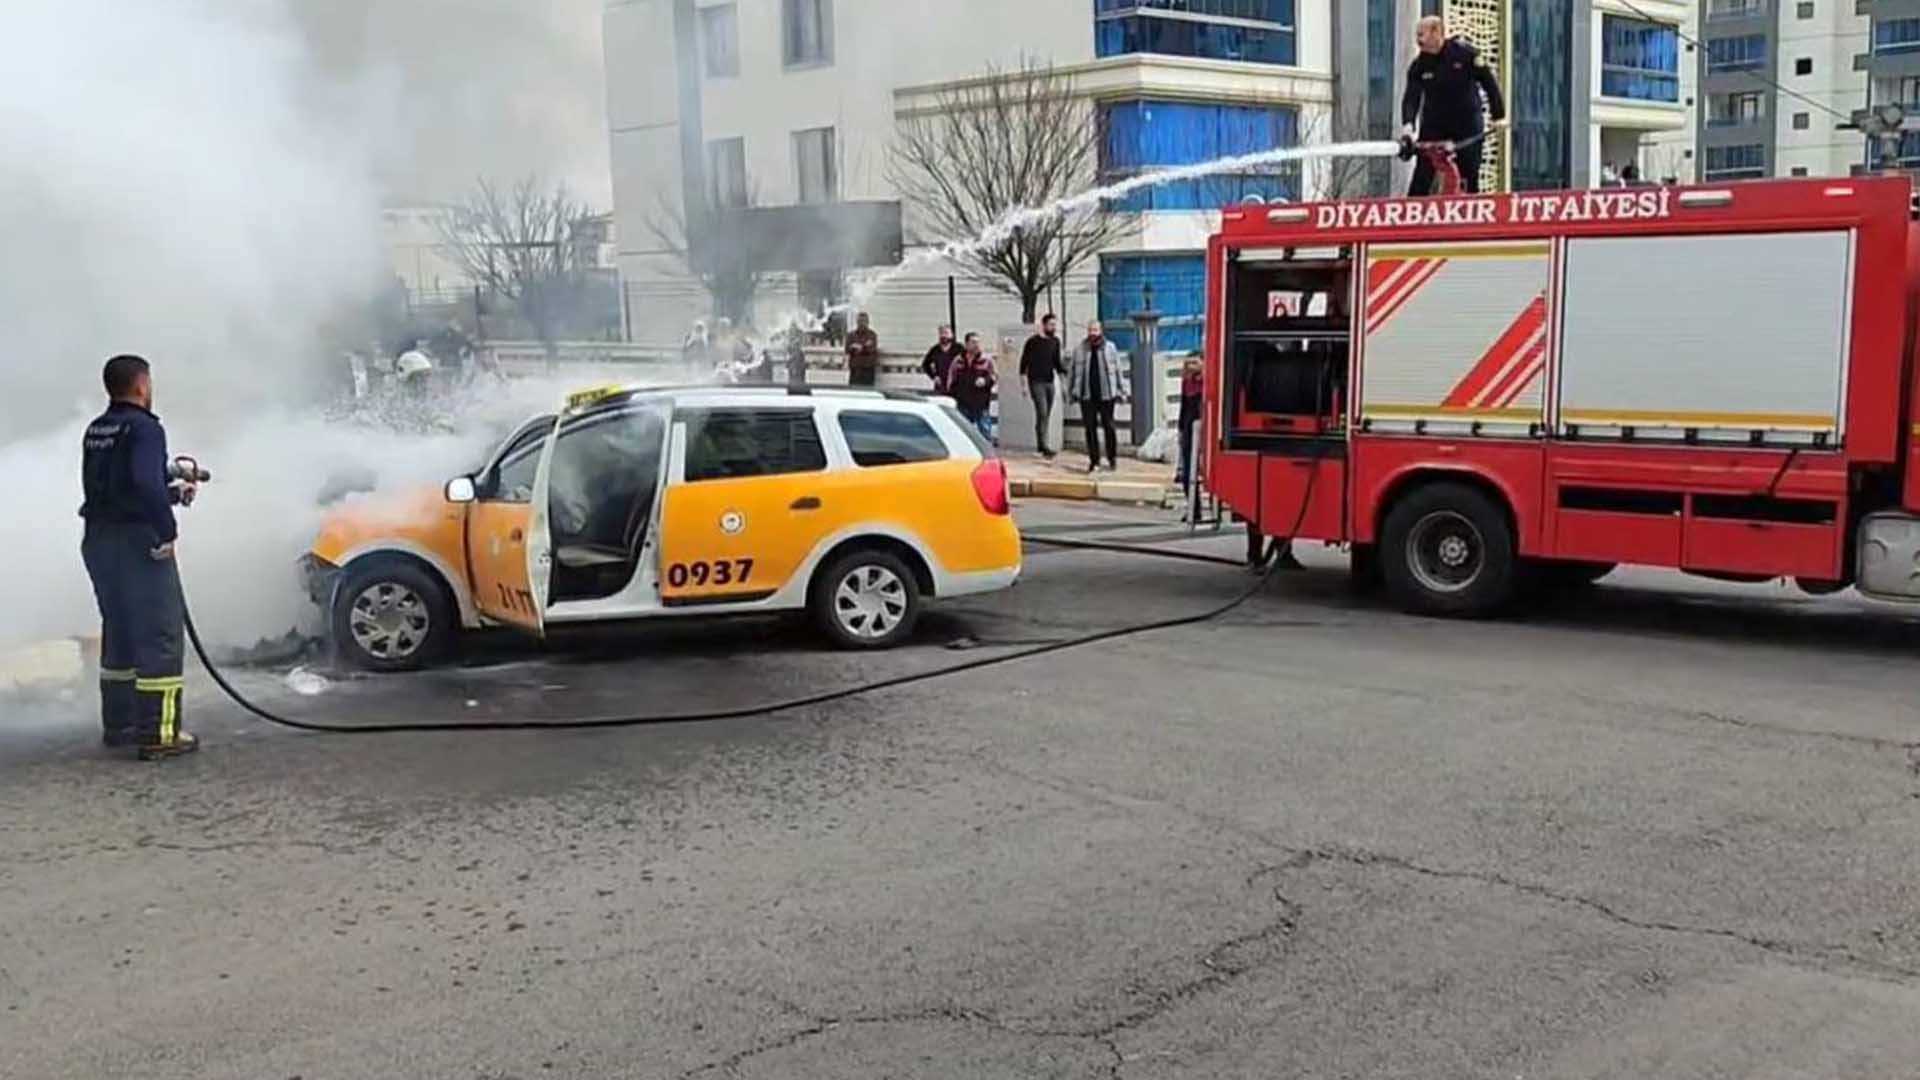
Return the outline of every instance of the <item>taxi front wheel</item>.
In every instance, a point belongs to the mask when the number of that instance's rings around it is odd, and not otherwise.
[[[357,563],[342,577],[335,591],[332,640],[343,657],[355,666],[377,672],[410,671],[426,666],[448,653],[457,630],[454,604],[436,575],[403,558],[380,557]]]
[[[845,648],[878,649],[891,647],[908,639],[918,618],[921,600],[913,573],[899,557],[881,549],[853,551],[834,560],[816,577],[809,603],[815,623],[836,643]]]

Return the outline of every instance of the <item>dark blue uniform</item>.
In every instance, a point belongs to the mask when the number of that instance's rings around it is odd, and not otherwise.
[[[169,484],[166,436],[157,417],[138,405],[116,401],[87,428],[83,446],[82,475],[85,502],[80,512],[86,523],[82,552],[102,617],[101,684],[104,741],[113,746],[172,747],[179,735],[183,686],[183,602],[175,561],[155,551],[177,538],[173,507],[177,497]]]
[[[1408,70],[1401,110],[1403,124],[1412,125],[1418,120],[1418,139],[1423,142],[1462,141],[1479,135],[1484,131],[1483,108],[1496,123],[1506,117],[1505,105],[1498,83],[1483,57],[1473,47],[1457,38],[1449,38],[1435,54],[1417,53]],[[1455,155],[1466,192],[1478,192],[1482,144],[1478,141],[1456,149]],[[1433,190],[1434,170],[1423,155],[1418,164],[1408,193],[1421,196]]]

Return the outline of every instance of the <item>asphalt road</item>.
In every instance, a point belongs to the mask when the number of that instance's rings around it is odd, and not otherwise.
[[[198,757],[149,767],[103,758],[82,704],[14,710],[0,722],[0,1076],[189,1078],[892,1077],[1911,1077],[1920,1071],[1920,625],[1852,600],[1625,574],[1569,604],[1498,624],[1415,620],[1347,593],[1340,554],[1318,551],[1223,618],[760,718],[614,730],[346,737],[293,734],[249,721],[197,683],[188,714],[210,743]],[[679,626],[531,652],[489,641],[475,665],[410,677],[348,680],[304,698],[257,672],[243,681],[277,707],[330,721],[518,719],[722,708],[972,660],[1090,631],[1216,607],[1249,587],[1244,570],[1123,555],[1043,551],[1012,593],[946,606],[916,647],[877,658],[828,653],[787,622]],[[1028,525],[1150,537],[1168,523],[1116,530],[1145,513],[1035,506]]]

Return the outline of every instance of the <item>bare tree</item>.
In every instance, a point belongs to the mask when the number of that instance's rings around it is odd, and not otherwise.
[[[1388,171],[1380,159],[1342,155],[1309,157],[1303,161],[1304,199],[1328,201],[1384,194]],[[1369,128],[1363,102],[1349,101],[1316,114],[1301,126],[1300,145],[1340,144],[1370,139]]]
[[[583,300],[581,267],[574,234],[577,223],[593,215],[588,206],[574,199],[564,184],[550,187],[531,174],[504,189],[483,177],[463,200],[449,206],[436,218],[436,231],[450,258],[484,289],[513,303],[551,352],[560,331]]]
[[[656,191],[655,206],[646,216],[644,225],[657,243],[676,257],[690,274],[698,279],[709,296],[713,314],[739,324],[748,323],[752,305],[766,273],[747,262],[746,252],[716,249],[709,251],[705,260],[695,259],[685,215],[668,193]],[[758,204],[757,188],[749,185],[742,208],[749,208]],[[707,219],[723,211],[709,200]]]
[[[1016,70],[989,68],[985,76],[941,91],[929,108],[900,119],[887,167],[890,180],[918,213],[921,225],[944,240],[976,237],[1015,209],[1042,207],[1084,190],[1097,176],[1102,137],[1099,115],[1091,101],[1076,94],[1072,78],[1045,63],[1026,58]],[[996,247],[964,250],[961,266],[970,277],[1020,300],[1023,321],[1033,322],[1041,296],[1077,266],[1098,254],[1125,226],[1125,220],[1101,205],[1043,218],[1017,230]]]

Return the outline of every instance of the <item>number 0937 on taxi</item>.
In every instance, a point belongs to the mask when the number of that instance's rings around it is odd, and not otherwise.
[[[535,417],[510,435],[477,470],[438,489],[344,505],[327,520],[306,556],[310,594],[324,607],[334,644],[347,659],[372,670],[407,670],[449,656],[464,630],[499,624],[540,636],[553,626],[680,616],[806,611],[829,641],[853,649],[886,648],[909,639],[925,602],[1010,588],[1021,573],[1021,540],[1011,516],[1005,465],[955,408],[937,399],[865,390],[795,392],[770,388],[633,389],[614,387],[576,393],[554,414]]]

